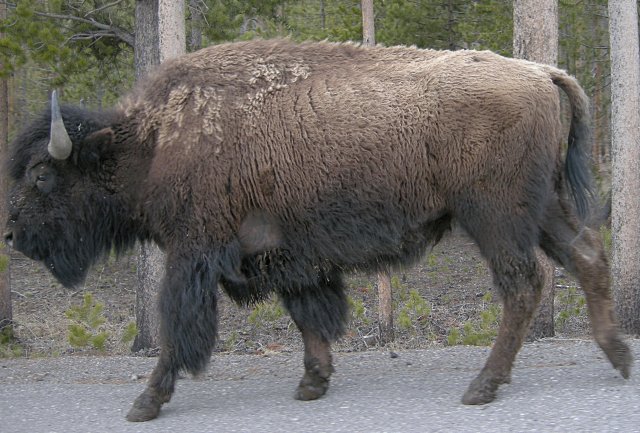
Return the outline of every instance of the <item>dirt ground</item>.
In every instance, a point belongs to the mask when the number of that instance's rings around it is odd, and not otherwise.
[[[459,229],[448,235],[413,268],[395,271],[392,275],[394,303],[395,341],[387,346],[387,350],[415,349],[457,343],[490,344],[499,316],[497,297],[493,295],[491,276],[474,243]],[[104,354],[129,354],[130,342],[121,341],[128,324],[135,322],[136,256],[134,252],[118,259],[108,258],[94,267],[81,290],[67,290],[58,284],[41,265],[15,253],[12,259],[12,296],[15,331],[23,356],[57,356],[75,353],[96,353],[96,349],[73,347],[69,342],[69,326],[75,322],[64,314],[71,308],[82,304],[84,294],[90,291],[95,302],[102,304],[104,323],[94,329],[87,328],[90,333],[108,332]],[[217,350],[234,353],[284,352],[301,350],[302,346],[298,331],[276,300],[251,308],[239,308],[224,296],[220,304],[220,320]],[[380,348],[378,337],[376,277],[355,274],[348,278],[352,320],[346,336],[333,346],[336,351],[359,351]],[[557,336],[587,337],[589,332],[582,295],[575,283],[560,269],[556,269],[556,296],[555,311]]]

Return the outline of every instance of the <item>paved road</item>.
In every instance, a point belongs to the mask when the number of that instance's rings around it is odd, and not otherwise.
[[[216,356],[207,373],[196,379],[186,378],[179,381],[173,400],[165,405],[159,419],[141,424],[125,422],[124,417],[132,401],[144,387],[145,378],[154,366],[155,359],[127,357],[66,357],[54,359],[0,360],[0,432],[65,432],[252,432],[562,432],[640,432],[640,381],[636,370],[627,382],[615,372],[591,341],[547,340],[525,346],[514,369],[512,384],[503,386],[496,401],[481,407],[468,407],[458,403],[461,395],[486,358],[489,349],[459,347],[399,353],[395,359],[388,352],[340,353],[335,355],[336,370],[329,393],[322,399],[314,402],[298,402],[291,395],[301,372],[301,355],[297,353],[280,353],[267,356]],[[636,359],[640,353],[640,339],[631,342]]]

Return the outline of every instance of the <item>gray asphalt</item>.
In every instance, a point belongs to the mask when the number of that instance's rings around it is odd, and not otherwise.
[[[640,432],[640,381],[635,370],[630,380],[621,379],[592,341],[552,339],[525,345],[518,358],[510,384],[501,387],[497,400],[486,406],[466,407],[459,402],[468,383],[483,365],[489,349],[463,347],[401,352],[393,359],[388,352],[338,353],[333,356],[336,369],[329,392],[324,398],[311,402],[296,401],[291,396],[302,371],[301,353],[273,353],[268,356],[232,355],[215,355],[207,373],[197,378],[184,378],[179,381],[172,401],[165,405],[159,418],[148,423],[129,423],[123,419],[132,401],[144,388],[145,380],[156,361],[152,358],[120,357],[64,357],[52,359],[26,359],[0,360],[0,432],[183,432],[554,432]],[[640,340],[630,340],[635,357],[640,357]]]

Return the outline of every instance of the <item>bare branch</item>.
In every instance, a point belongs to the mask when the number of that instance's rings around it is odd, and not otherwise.
[[[188,2],[187,7],[190,9],[192,16],[198,15],[201,20],[203,20],[206,26],[209,26],[208,19],[207,21],[206,13],[209,9],[208,5],[202,0],[192,0]]]
[[[124,0],[117,0],[113,2],[102,6],[97,8],[94,10],[88,12],[83,16],[86,18],[91,15],[102,11],[117,5],[123,1]]]

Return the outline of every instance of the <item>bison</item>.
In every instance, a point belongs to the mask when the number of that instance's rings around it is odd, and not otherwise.
[[[64,286],[78,286],[95,260],[110,250],[122,251],[138,241],[157,243],[166,254],[166,270],[159,293],[161,355],[144,391],[126,416],[131,421],[153,420],[172,395],[179,371],[198,373],[206,367],[216,340],[218,286],[240,304],[251,304],[276,292],[300,331],[304,342],[304,374],[294,395],[299,400],[314,400],[326,393],[333,370],[330,344],[343,334],[349,310],[342,275],[351,270],[375,271],[414,262],[456,222],[477,243],[493,274],[504,308],[502,323],[489,358],[462,398],[464,404],[483,404],[494,400],[499,385],[509,382],[512,366],[540,298],[542,275],[534,250],[537,246],[578,278],[586,297],[595,339],[622,377],[630,376],[631,355],[616,326],[609,287],[609,268],[599,235],[585,223],[591,203],[589,113],[587,97],[575,79],[555,67],[502,57],[487,51],[441,51],[402,47],[365,47],[347,43],[294,43],[286,39],[219,44],[165,63],[110,111],[95,111],[59,104],[54,94],[49,109],[22,130],[11,146],[7,169],[11,179],[6,242],[32,259],[42,261]],[[566,93],[573,113],[564,157],[558,87]]]

